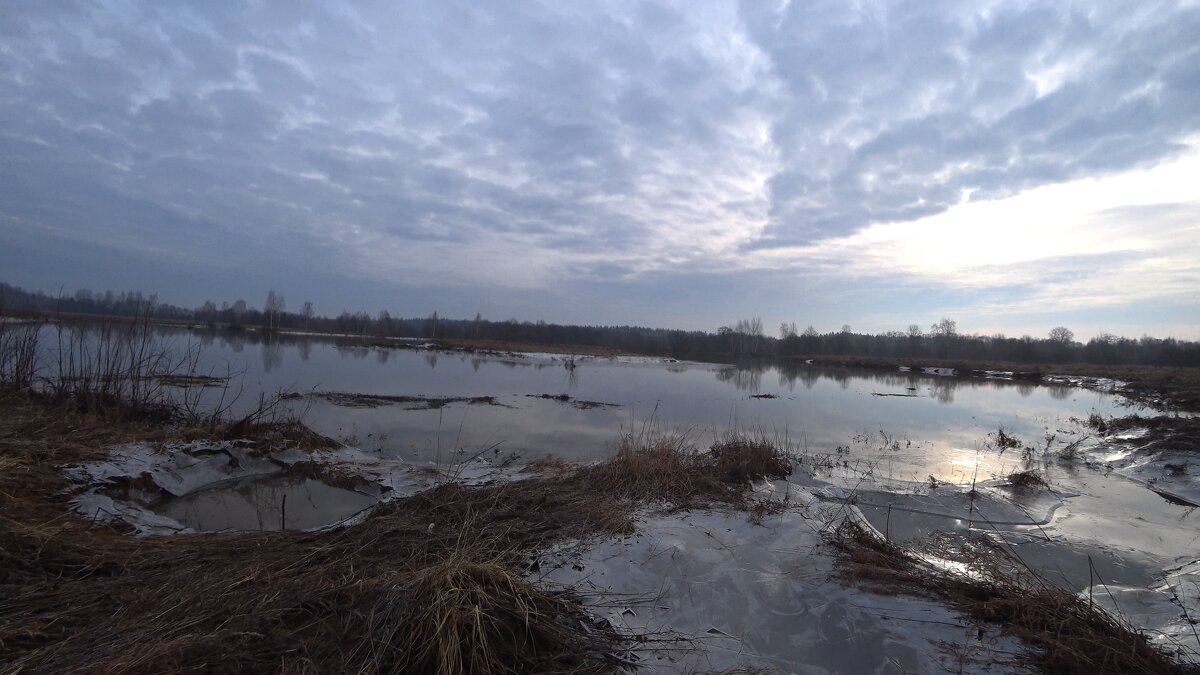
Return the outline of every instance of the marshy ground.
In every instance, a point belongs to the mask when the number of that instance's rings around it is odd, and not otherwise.
[[[902,548],[853,516],[853,494],[818,511],[812,493],[785,480],[798,468],[797,459],[767,438],[733,435],[700,450],[677,435],[627,435],[611,460],[588,465],[546,459],[527,465],[519,478],[469,486],[448,479],[411,495],[385,501],[355,523],[327,530],[134,536],[119,521],[82,518],[68,507],[71,486],[61,467],[105,460],[107,447],[124,443],[170,444],[204,437],[251,440],[265,451],[287,447],[320,453],[330,442],[293,421],[196,429],[111,411],[81,412],[15,392],[0,399],[0,490],[6,502],[0,517],[0,663],[9,672],[313,671],[400,672],[609,672],[629,668],[671,669],[675,654],[704,652],[693,634],[606,618],[603,607],[621,606],[620,618],[672,602],[675,614],[688,615],[682,595],[661,590],[658,599],[622,597],[590,575],[624,569],[588,550],[614,546],[629,556],[631,541],[660,537],[642,564],[649,571],[665,551],[685,575],[755,563],[751,556],[729,567],[687,561],[697,549],[680,544],[651,552],[671,537],[707,540],[718,556],[754,550],[757,536],[801,526],[822,551],[806,554],[836,561],[813,583],[824,589],[837,582],[864,589],[853,601],[895,612],[932,601],[950,608],[944,622],[966,636],[952,654],[913,663],[971,670],[1040,668],[1048,672],[1187,672],[1137,632],[1078,595],[1046,583],[991,539],[970,537]],[[854,667],[855,661],[823,657],[834,670]],[[806,553],[798,550],[784,556],[803,567]],[[817,639],[809,648],[839,650]],[[916,644],[931,638],[900,632]],[[707,638],[734,639],[719,629]],[[806,541],[793,529],[790,544]],[[988,647],[965,658],[963,649]],[[678,658],[678,664],[712,663]]]
[[[1197,418],[1186,415],[1123,416],[1107,397],[1059,383],[1050,389],[1027,381],[970,383],[912,373],[870,375],[810,366],[771,370],[619,361],[503,358],[492,363],[460,354],[439,369],[436,353],[397,355],[399,373],[413,375],[432,393],[394,392],[367,378],[385,376],[390,351],[361,347],[298,351],[302,364],[370,385],[361,395],[314,387],[304,396],[267,396],[262,385],[247,406],[223,405],[231,378],[198,373],[196,360],[172,360],[137,331],[71,339],[66,347],[95,358],[56,378],[35,375],[35,332],[0,361],[0,583],[0,670],[5,672],[332,671],[424,673],[797,670],[917,672],[1194,672],[1200,642],[1193,617],[1200,613],[1200,564],[1195,559]],[[775,433],[673,431],[654,424],[607,427],[616,442],[591,452],[581,428],[599,429],[643,403],[616,396],[630,387],[688,393],[672,405],[706,420],[728,403],[712,394],[736,389],[738,406],[782,417],[814,407],[821,420],[871,413],[906,422],[904,437],[866,428],[842,444]],[[230,484],[263,488],[272,480],[357,494],[349,512],[328,520],[302,521],[298,496],[271,503],[256,527],[214,532],[181,516],[190,498],[222,502]],[[329,418],[410,426],[437,421],[436,452],[421,458],[347,438],[331,438]],[[492,414],[545,422],[541,444],[561,451],[520,457],[500,444],[464,438]],[[947,409],[973,418],[996,403],[1008,406],[1012,427],[973,422],[946,434]],[[457,391],[465,374],[491,368],[491,378],[472,381],[505,393]],[[457,414],[455,440],[440,446],[445,414]],[[263,344],[263,377],[279,367],[279,354]],[[294,416],[298,406],[327,421],[315,430]],[[536,393],[560,378],[573,393]],[[1071,422],[1065,414],[1085,404],[1092,416]],[[921,428],[940,434],[934,444],[916,436]],[[771,371],[779,375],[778,387],[761,382]]]

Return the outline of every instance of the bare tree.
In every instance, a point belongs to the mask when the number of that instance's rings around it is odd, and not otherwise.
[[[943,337],[951,337],[957,335],[956,321],[949,318],[943,317],[942,319],[931,326],[931,332],[934,336]]]
[[[314,315],[314,307],[312,302],[306,300],[303,304],[301,310],[301,315],[304,320],[304,326],[306,330],[309,328],[309,324]]]
[[[907,329],[907,336],[911,338],[920,338],[922,335],[922,331],[919,325],[914,323],[909,325]]]
[[[1071,344],[1074,340],[1074,334],[1071,330],[1064,326],[1059,326],[1050,330],[1048,336],[1051,341],[1063,344]]]
[[[237,299],[230,308],[232,315],[234,325],[241,325],[243,318],[247,311],[247,302],[243,299]]]
[[[278,319],[280,314],[285,311],[285,301],[283,295],[277,294],[272,290],[269,290],[264,307],[264,313],[268,323],[268,330],[276,330]]]
[[[733,330],[735,342],[734,351],[738,353],[757,353],[764,334],[762,320],[757,318],[738,320]]]

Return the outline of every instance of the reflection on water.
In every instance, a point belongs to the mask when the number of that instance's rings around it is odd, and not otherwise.
[[[312,479],[289,477],[264,480],[249,479],[232,485],[216,487],[167,501],[155,510],[197,531],[220,531],[227,530],[250,531],[289,529],[302,530],[325,526],[347,518],[372,505],[376,499],[363,494],[331,486]]]
[[[959,480],[967,457],[976,471],[999,472],[1014,464],[1016,452],[1002,455],[987,448],[987,436],[1001,427],[1031,445],[1069,425],[1067,418],[1118,412],[1119,398],[1078,388],[1009,381],[945,377],[911,372],[858,369],[760,361],[730,365],[577,358],[566,368],[566,357],[498,356],[388,348],[373,338],[317,338],[286,334],[267,336],[255,331],[162,330],[163,337],[181,346],[202,343],[203,367],[218,373],[246,371],[239,407],[254,406],[260,393],[271,394],[278,390],[340,392],[396,397],[493,397],[495,405],[451,404],[419,411],[395,405],[348,409],[320,399],[307,406],[306,422],[320,432],[390,456],[431,463],[453,462],[493,445],[528,459],[551,454],[575,460],[596,460],[610,455],[622,430],[637,429],[651,416],[660,428],[686,430],[699,445],[731,426],[786,435],[805,451],[832,454],[837,447],[849,448],[843,464],[855,459],[885,460],[888,472],[917,479]],[[875,445],[851,443],[851,438],[882,431],[906,442],[903,452],[880,453]],[[568,395],[576,400],[615,404],[587,409],[554,399],[531,398],[527,395]],[[201,393],[215,401],[220,389]]]

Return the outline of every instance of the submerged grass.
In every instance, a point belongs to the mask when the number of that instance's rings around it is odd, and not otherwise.
[[[1149,644],[1146,637],[1075,594],[1042,582],[1010,554],[988,541],[977,539],[956,547],[936,539],[923,549],[909,549],[885,540],[848,519],[829,538],[842,559],[837,575],[843,580],[875,592],[890,594],[903,593],[938,598],[981,624],[993,624],[1031,647],[1031,663],[1045,672],[1090,675],[1098,673],[1197,673],[1200,669],[1175,663]],[[934,561],[950,561],[951,565],[939,564]]]

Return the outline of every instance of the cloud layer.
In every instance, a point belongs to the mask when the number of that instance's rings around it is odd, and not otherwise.
[[[1043,185],[1144,172],[1188,155],[1200,127],[1200,8],[1194,3],[941,3],[924,1],[869,3],[395,3],[354,4],[271,2],[175,4],[107,2],[15,3],[0,24],[0,240],[0,260],[32,278],[14,282],[100,286],[144,278],[138,285],[190,303],[241,283],[251,294],[271,285],[316,295],[332,312],[360,297],[384,307],[397,293],[496,312],[581,321],[631,321],[708,327],[735,311],[836,322],[886,313],[868,300],[880,285],[911,288],[914,296],[888,308],[923,315],[1003,306],[1018,313],[1071,277],[1040,275],[1030,256],[936,276],[900,264],[889,281],[835,254],[839,241],[871,245],[871,260],[885,263],[895,234],[877,228],[905,227],[971,203],[1012,198]],[[1104,247],[1106,269],[1177,269],[1155,249],[1174,240],[1195,247],[1195,192],[1162,203],[1106,204],[1106,210],[1147,234],[1142,246]],[[1096,271],[1095,250],[1053,244],[1041,255],[1085,276]],[[994,238],[1004,223],[960,220],[953,226]],[[822,304],[834,289],[857,299],[852,307]],[[1177,293],[1136,298],[1197,308]],[[1096,293],[1093,305],[1130,303],[1129,295]],[[1089,229],[1097,220],[1076,207],[1074,225]],[[976,290],[972,299],[949,298],[959,283]],[[116,253],[123,261],[121,275],[103,260]]]

